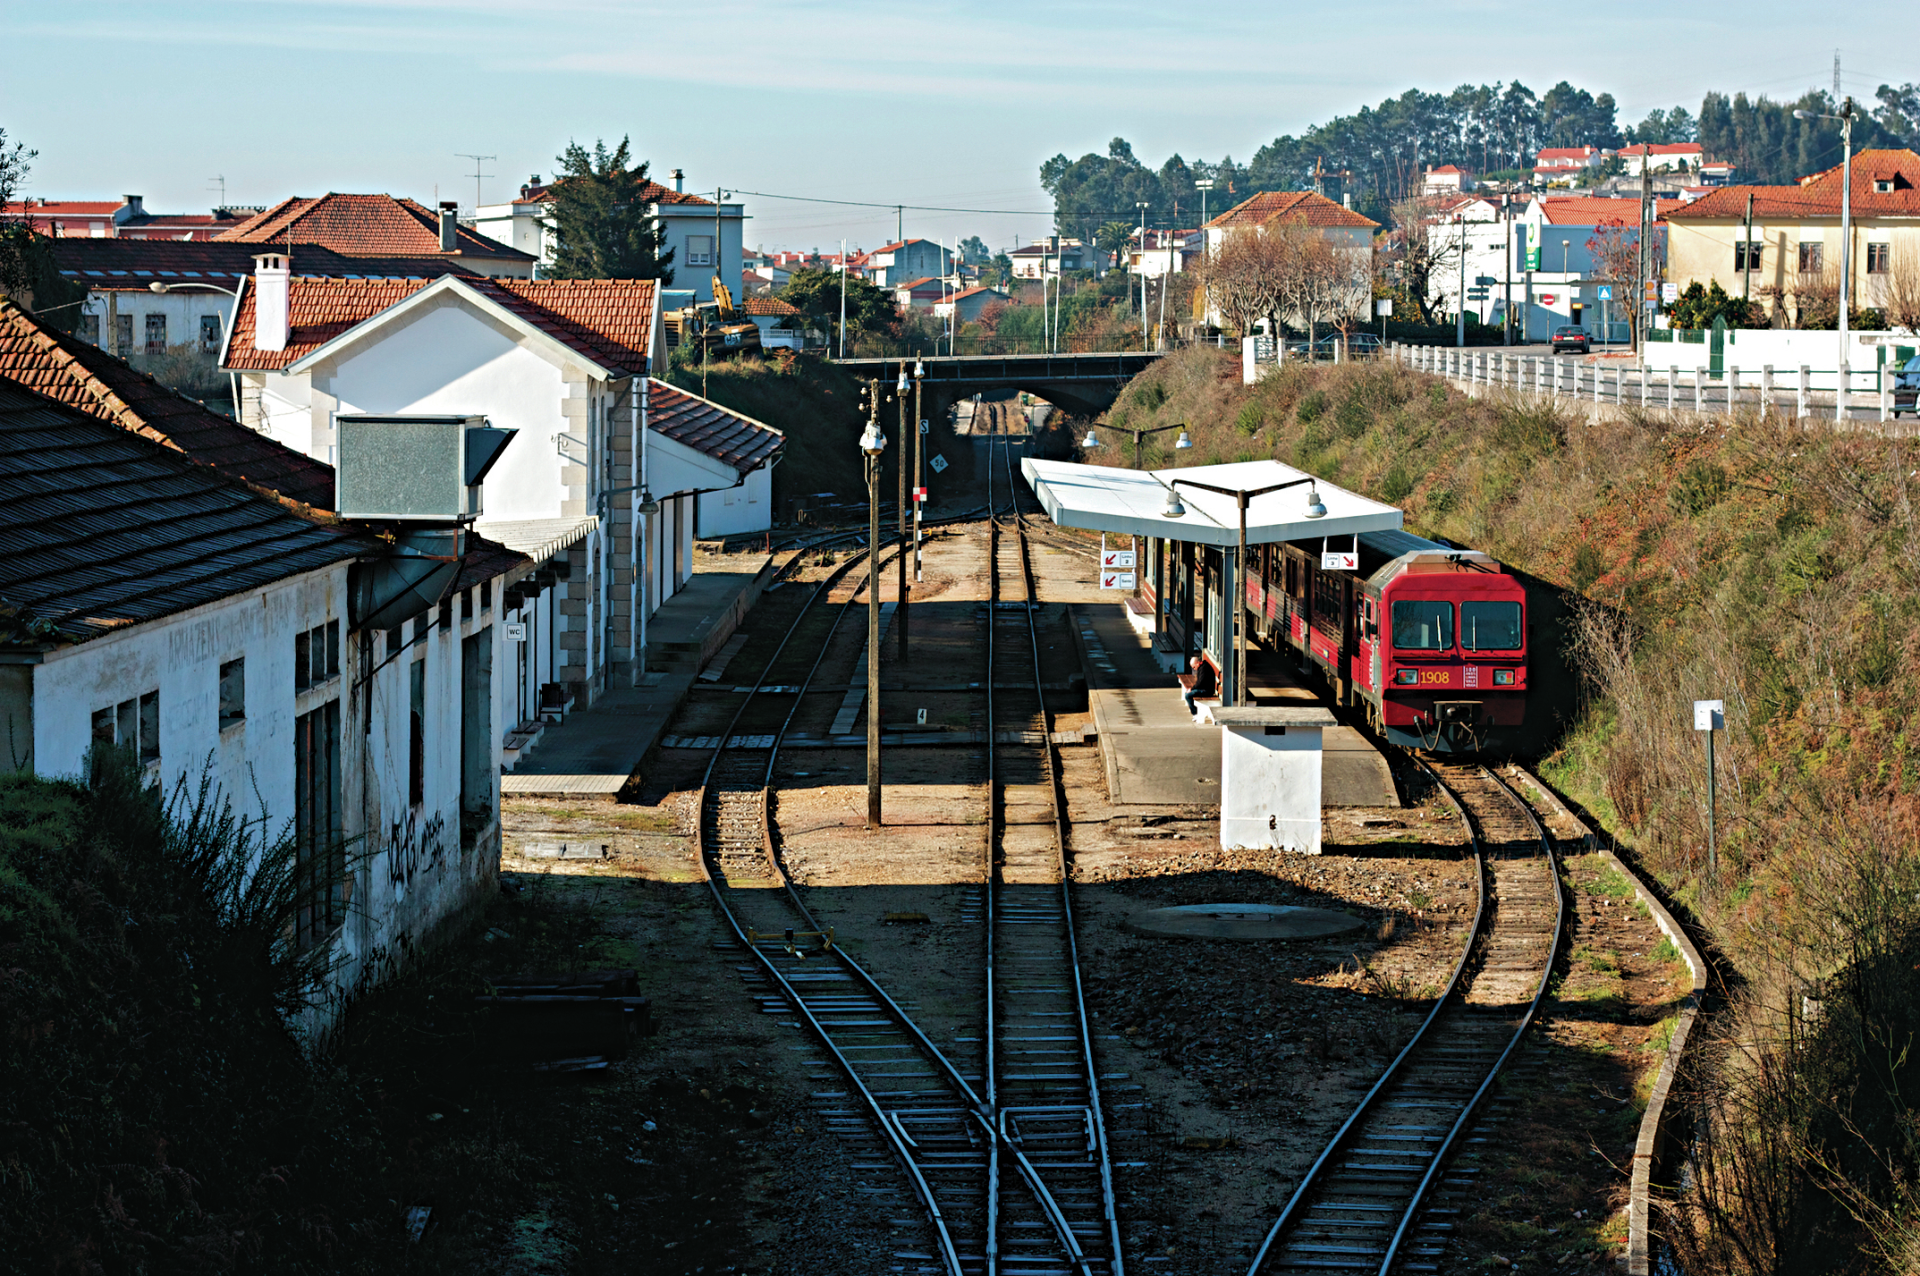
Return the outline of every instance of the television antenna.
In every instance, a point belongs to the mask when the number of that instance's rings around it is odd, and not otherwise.
[[[219,192],[219,207],[223,208],[227,206],[226,189],[226,180],[222,174],[208,179],[210,183],[215,183]],[[213,186],[208,186],[209,191],[216,188]]]
[[[476,172],[473,175],[476,183],[476,198],[474,207],[476,214],[481,203],[481,178],[494,175],[482,173],[482,161],[498,159],[496,155],[480,155],[469,153],[456,153],[457,157],[474,159]]]

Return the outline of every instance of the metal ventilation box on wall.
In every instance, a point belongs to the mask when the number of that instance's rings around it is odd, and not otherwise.
[[[366,415],[337,416],[336,502],[340,516],[349,519],[446,523],[472,520],[482,514],[481,482],[517,431],[489,427],[484,416],[444,415]]]

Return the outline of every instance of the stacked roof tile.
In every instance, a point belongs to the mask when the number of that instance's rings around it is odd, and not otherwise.
[[[620,376],[647,371],[656,280],[499,280],[475,278],[462,283]],[[283,370],[331,340],[429,286],[422,280],[344,280],[295,277],[290,282],[290,330],[285,349],[276,352],[255,349],[255,290],[246,288],[237,306],[224,366],[233,371]]]
[[[441,253],[438,214],[415,201],[383,194],[365,195],[332,193],[318,198],[290,197],[218,236],[218,241],[257,244],[314,244],[353,256],[423,256]],[[457,229],[457,251],[465,256],[533,262],[533,256],[462,227]]]
[[[1315,192],[1264,192],[1253,196],[1209,221],[1207,227],[1225,229],[1274,224],[1306,225],[1318,228],[1374,229],[1379,224]]]
[[[48,327],[10,302],[0,301],[0,375],[39,393],[174,450],[225,475],[323,510],[333,506],[334,480],[332,468],[252,430],[168,388],[105,351]]]
[[[799,315],[801,311],[790,303],[778,298],[766,297],[749,297],[742,300],[741,307],[748,316],[769,317],[790,317]]]
[[[1722,186],[1668,215],[1680,219],[1744,219],[1748,195],[1752,195],[1754,218],[1838,218],[1840,211],[1843,170],[1838,166],[1806,178],[1797,186]],[[1857,220],[1884,217],[1920,217],[1920,155],[1909,149],[1870,149],[1857,152],[1852,161],[1851,215]]]
[[[49,622],[70,639],[82,640],[378,550],[376,541],[296,512],[167,447],[0,377],[0,605],[27,619]]]
[[[650,380],[648,419],[649,429],[726,463],[744,474],[768,463],[784,449],[786,438],[779,430],[655,379]]]

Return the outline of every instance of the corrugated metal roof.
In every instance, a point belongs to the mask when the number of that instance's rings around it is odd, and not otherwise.
[[[52,622],[68,637],[79,641],[378,550],[372,538],[298,514],[167,447],[0,377],[0,603],[31,618]]]

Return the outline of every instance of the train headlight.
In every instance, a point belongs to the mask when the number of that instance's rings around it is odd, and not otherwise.
[[[1396,671],[1394,680],[1397,685],[1417,685],[1419,681],[1419,671],[1414,668],[1401,668]]]
[[[1510,669],[1498,669],[1493,672],[1493,684],[1497,686],[1511,686],[1515,684],[1515,671]]]

